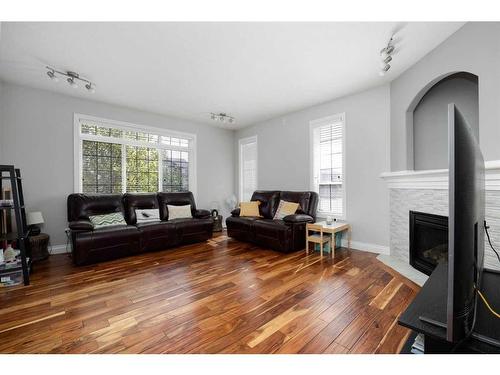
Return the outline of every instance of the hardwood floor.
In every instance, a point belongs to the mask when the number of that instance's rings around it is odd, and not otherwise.
[[[39,264],[32,276],[32,285],[15,289],[0,289],[0,352],[6,353],[398,353],[410,332],[396,324],[397,318],[420,288],[378,261],[375,254],[343,249],[338,250],[334,261],[315,254],[307,256],[302,252],[285,255],[233,240],[221,234],[207,242],[80,268],[73,267],[68,255],[52,255],[49,260]]]

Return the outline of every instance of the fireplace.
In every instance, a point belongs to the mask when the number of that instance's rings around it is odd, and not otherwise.
[[[415,268],[428,275],[430,275],[439,262],[447,261],[448,253],[448,217],[420,212],[414,211],[410,211],[410,217],[409,222],[410,226],[409,259],[409,263]]]

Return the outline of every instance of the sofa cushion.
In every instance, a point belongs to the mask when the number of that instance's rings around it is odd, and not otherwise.
[[[279,191],[272,191],[256,190],[252,196],[251,201],[259,201],[261,202],[259,206],[260,215],[267,219],[272,219],[276,211],[279,201]]]
[[[245,217],[233,216],[226,219],[226,223],[228,235],[242,241],[252,241],[254,236],[253,225],[254,222],[262,219],[258,217]]]
[[[286,191],[282,191],[280,194],[280,199],[291,202],[295,202],[299,204],[300,208],[298,209],[297,214],[305,214],[309,215],[315,219],[318,201],[318,193],[309,191],[304,192]]]
[[[258,217],[260,216],[259,209],[260,202],[258,201],[252,201],[250,202],[241,202],[240,205],[240,211],[239,216],[242,217]]]
[[[124,212],[121,194],[88,194],[76,193],[74,194],[70,194],[67,199],[67,208],[68,222],[83,220],[89,220],[89,215],[98,215],[116,212]]]
[[[107,227],[126,225],[126,223],[122,212],[111,213],[98,215],[89,215],[89,219],[92,224],[94,229],[97,229]]]
[[[205,231],[207,224],[211,228],[213,225],[213,219],[211,218],[202,219],[186,218],[181,218],[177,219],[172,219],[167,222],[174,225],[179,234],[189,234],[196,233],[201,231]]]
[[[168,220],[171,220],[185,218],[192,218],[193,214],[191,210],[191,205],[186,205],[179,206],[173,205],[167,205],[168,216]]]
[[[180,241],[180,237],[177,235],[176,226],[170,222],[166,222],[149,222],[137,223],[136,225],[141,235],[141,251],[150,251],[163,250],[169,247],[177,245]]]
[[[139,239],[140,233],[135,226],[126,225],[120,226],[104,227],[92,231],[76,232],[71,233],[74,238],[73,243],[73,250],[74,262],[78,265],[104,261],[130,255],[139,250]]]
[[[259,245],[283,251],[287,251],[292,235],[292,228],[285,224],[284,220],[276,220],[264,219],[262,220],[258,220],[253,223],[253,227],[255,240]]]
[[[206,240],[211,237],[213,228],[213,218],[210,217],[205,219],[183,218],[170,220],[167,222],[175,225],[176,234],[178,235],[181,242],[184,243],[191,243],[198,242]]]
[[[151,209],[136,209],[135,211],[136,219],[137,223],[156,222],[160,222],[160,213],[158,208],[155,208]]]
[[[133,225],[137,223],[136,209],[158,209],[159,207],[157,194],[153,193],[125,193],[123,196],[123,201],[125,213],[125,219],[129,225]]]
[[[298,210],[300,206],[299,203],[280,200],[278,207],[275,214],[273,218],[275,220],[280,220],[284,218],[286,216],[295,214],[297,210]]]
[[[192,192],[179,192],[171,193],[160,192],[158,195],[158,199],[160,211],[160,216],[161,220],[168,220],[168,210],[167,205],[183,206],[184,205],[191,205],[191,215],[194,216],[197,210],[194,198]]]

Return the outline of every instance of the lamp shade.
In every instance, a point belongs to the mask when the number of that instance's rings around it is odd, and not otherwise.
[[[44,222],[43,216],[41,212],[37,211],[38,212],[29,212],[27,216],[27,224],[30,225],[43,224]]]

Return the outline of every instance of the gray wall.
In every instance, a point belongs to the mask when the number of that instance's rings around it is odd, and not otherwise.
[[[0,165],[1,164],[3,163],[3,147],[1,147],[2,146],[3,128],[3,122],[2,118],[4,117],[2,116],[3,110],[3,86],[4,86],[3,82],[0,81]]]
[[[486,161],[500,159],[500,148],[498,144],[500,137],[500,23],[481,23],[471,22],[465,25],[444,42],[397,78],[391,84],[391,171],[413,169],[411,161],[413,153],[407,129],[407,111],[413,105],[417,105],[414,101],[415,97],[426,92],[432,85],[448,74],[463,71],[475,74],[479,77],[479,135],[481,148]]]
[[[35,89],[4,83],[0,121],[2,126],[0,139],[1,163],[14,164],[21,169],[27,210],[42,210],[46,223],[43,230],[51,235],[52,244],[56,245],[65,244],[64,229],[67,225],[66,208],[66,196],[74,191],[73,114],[79,113],[144,125],[193,133],[197,134],[197,205],[201,208],[208,208],[211,201],[216,200],[220,202],[220,206],[224,207],[224,200],[233,193],[233,162],[229,156],[234,154],[234,132],[206,125],[92,101],[75,98]],[[223,214],[227,216],[228,212],[224,210]]]
[[[379,175],[389,169],[389,111],[390,99],[389,86],[386,85],[354,95],[342,98],[251,126],[237,131],[235,139],[235,171],[238,171],[238,139],[254,135],[258,135],[258,188],[263,189],[294,190],[310,190],[309,121],[343,112],[346,112],[346,150],[347,220],[353,225],[353,241],[383,246],[389,246],[389,192]],[[235,190],[238,191],[238,174],[235,172]]]
[[[475,135],[479,139],[478,119],[479,115],[478,108],[478,89],[477,78],[469,75],[457,74],[444,79],[432,87],[425,95],[415,109],[413,119],[414,153],[414,170],[444,169],[448,168],[448,115],[447,108],[449,103],[455,103],[473,130]]]

